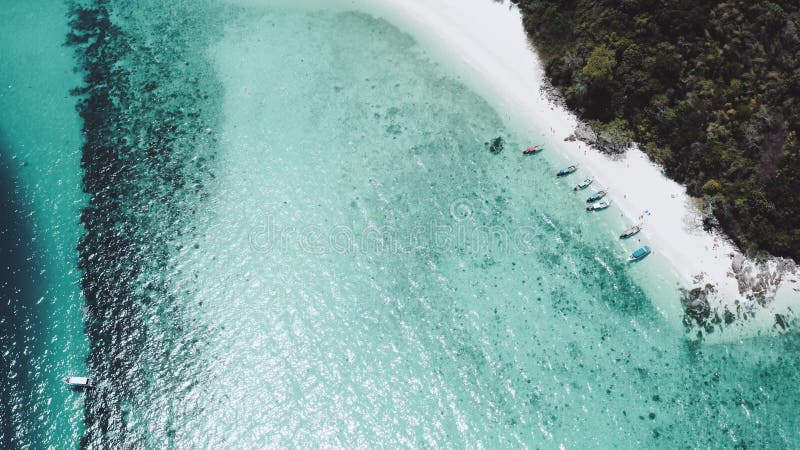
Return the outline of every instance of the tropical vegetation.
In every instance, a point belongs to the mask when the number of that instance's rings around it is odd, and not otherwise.
[[[749,1],[677,0],[522,0],[519,5],[524,17],[524,25],[543,60],[547,76],[573,110],[589,123],[612,135],[630,137],[674,179],[686,185],[689,194],[702,199],[711,214],[706,224],[722,228],[736,243],[753,254],[768,253],[800,259],[800,29],[800,3],[796,0]]]

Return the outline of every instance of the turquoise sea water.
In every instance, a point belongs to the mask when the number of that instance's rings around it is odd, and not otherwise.
[[[679,299],[675,286],[647,262],[631,266],[599,214],[586,214],[583,199],[568,188],[577,180],[558,181],[549,159],[519,155],[538,132],[510,128],[489,100],[480,97],[408,34],[363,12],[150,1],[104,3],[74,13],[72,46],[66,48],[66,5],[5,9],[3,20],[20,28],[2,35],[2,57],[16,62],[1,67],[3,147],[8,182],[2,186],[18,213],[10,216],[19,239],[3,241],[18,255],[29,251],[35,259],[18,258],[19,276],[4,278],[3,304],[17,307],[4,316],[4,371],[27,374],[4,389],[3,446],[77,446],[79,438],[87,448],[397,447],[672,448],[794,448],[800,443],[798,341],[795,333],[713,345],[690,339],[674,318]],[[84,394],[64,391],[57,378],[73,370],[87,370],[100,380],[97,388]],[[66,91],[81,84],[71,67],[82,67],[88,89],[73,97]],[[488,143],[498,136],[506,141],[503,152],[490,154]],[[49,16],[51,27],[21,20]],[[46,302],[37,303],[35,291],[47,288]],[[38,39],[18,39],[25,28]],[[29,82],[27,91],[6,90]]]
[[[48,0],[4,2],[0,12],[0,150],[3,217],[0,237],[2,256],[0,331],[0,390],[2,426],[0,430],[0,447],[10,449],[26,445],[30,448],[69,448],[77,443],[83,431],[83,397],[62,387],[61,378],[68,374],[84,372],[88,345],[83,329],[81,292],[76,247],[80,235],[79,212],[86,199],[81,190],[80,147],[80,123],[69,90],[80,83],[80,77],[73,72],[73,51],[61,45],[68,30],[65,4]]]

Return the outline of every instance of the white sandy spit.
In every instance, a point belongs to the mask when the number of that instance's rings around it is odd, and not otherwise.
[[[544,90],[545,78],[540,60],[528,42],[518,9],[507,1],[498,3],[488,0],[306,0],[305,6],[365,11],[390,22],[409,33],[436,56],[455,66],[468,84],[502,112],[510,125],[524,129],[530,124],[550,132],[547,150],[551,159],[579,164],[582,173],[590,174],[609,191],[613,206],[627,215],[631,223],[636,223],[645,211],[643,236],[653,250],[655,258],[663,258],[673,267],[687,290],[712,284],[716,292],[708,298],[711,308],[750,311],[750,318],[713,335],[714,340],[728,340],[759,333],[781,331],[775,324],[775,314],[797,317],[789,308],[800,303],[800,271],[795,264],[777,258],[761,263],[747,259],[722,235],[702,231],[701,216],[683,187],[663,175],[662,170],[637,148],[629,149],[623,157],[612,158],[580,142],[567,142],[562,139],[573,134],[579,123],[574,114],[550,100]],[[279,0],[227,0],[239,4],[298,4]],[[677,291],[673,301],[679,302]]]

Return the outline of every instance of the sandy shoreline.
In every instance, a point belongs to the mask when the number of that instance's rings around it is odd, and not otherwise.
[[[563,160],[579,164],[582,172],[593,175],[597,182],[609,190],[614,206],[634,224],[643,216],[644,228],[643,235],[656,254],[668,261],[688,289],[712,284],[716,292],[707,298],[712,308],[752,311],[751,320],[739,324],[737,333],[725,332],[733,338],[769,330],[779,331],[775,324],[775,313],[793,317],[789,306],[800,303],[800,285],[796,266],[780,259],[760,263],[746,260],[736,248],[722,236],[702,230],[700,213],[682,186],[664,176],[661,169],[640,150],[634,147],[621,158],[612,158],[580,142],[564,142],[565,138],[574,132],[578,122],[574,115],[549,99],[544,91],[544,74],[538,57],[530,47],[523,29],[519,12],[515,7],[486,0],[366,0],[365,6],[376,14],[408,30],[421,42],[468,72],[466,81],[488,98],[497,101],[497,110],[508,112],[507,120],[524,128],[526,122],[534,122],[539,129],[549,130],[550,136],[544,136],[552,153],[558,153]],[[740,280],[755,286],[750,289],[740,286]],[[738,280],[733,269],[740,273]]]
[[[573,134],[579,123],[575,115],[553,101],[546,92],[544,72],[539,59],[527,40],[518,9],[508,3],[496,3],[491,0],[307,0],[299,4],[290,0],[270,0],[268,4],[298,8],[362,11],[387,20],[410,34],[437,58],[454,67],[462,80],[492,104],[514,130],[527,130],[532,144],[545,143],[546,150],[543,156],[557,165],[578,163],[580,175],[573,176],[569,183],[577,183],[583,174],[595,177],[595,186],[607,189],[617,215],[624,214],[628,225],[642,221],[644,225],[640,238],[654,249],[646,264],[656,270],[667,266],[682,287],[689,290],[712,284],[715,292],[705,298],[711,309],[722,313],[726,307],[731,311],[746,313],[748,320],[738,320],[721,333],[717,331],[709,340],[728,340],[760,333],[781,331],[776,325],[775,314],[797,319],[790,306],[800,304],[800,271],[794,263],[776,258],[762,263],[745,259],[724,236],[703,231],[700,214],[683,187],[663,175],[662,170],[637,148],[630,149],[621,157],[612,158],[580,142],[568,142],[563,139]],[[666,315],[681,311],[680,292],[668,299],[671,305],[654,305]],[[262,0],[228,0],[232,4],[258,6],[264,4]],[[621,252],[630,252],[636,247],[635,242],[617,242]]]

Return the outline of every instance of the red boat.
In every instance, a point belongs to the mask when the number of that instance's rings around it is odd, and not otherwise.
[[[534,154],[539,152],[543,150],[543,146],[537,145],[535,146],[529,147],[523,151],[523,154]]]

